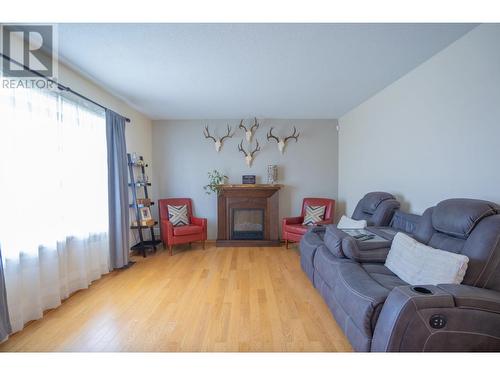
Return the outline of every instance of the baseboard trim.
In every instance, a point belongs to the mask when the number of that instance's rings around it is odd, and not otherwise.
[[[281,246],[280,240],[217,240],[215,243],[216,247],[277,247]]]

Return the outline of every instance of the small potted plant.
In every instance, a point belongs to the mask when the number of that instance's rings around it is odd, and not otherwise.
[[[215,193],[218,194],[220,190],[220,185],[225,183],[228,177],[220,172],[214,169],[213,171],[208,171],[209,184],[204,186],[203,188],[207,194]]]

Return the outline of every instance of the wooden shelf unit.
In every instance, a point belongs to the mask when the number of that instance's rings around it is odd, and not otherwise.
[[[154,202],[150,202],[149,204],[139,204],[137,199],[143,199],[138,197],[138,189],[143,189],[144,199],[149,199],[148,191],[148,187],[152,184],[148,182],[144,182],[145,178],[145,169],[148,165],[144,163],[142,156],[139,156],[140,163],[133,162],[132,160],[131,153],[127,154],[130,180],[129,185],[131,190],[133,202],[128,205],[135,210],[136,223],[141,223],[140,207],[141,208],[153,206]],[[142,252],[143,257],[146,257],[147,251],[149,249],[156,251],[156,248],[162,241],[155,239],[154,228],[158,223],[156,220],[152,225],[131,225],[130,228],[138,231],[139,237],[139,242],[132,246],[130,250]],[[145,240],[143,230],[149,230],[151,238],[150,240]],[[140,176],[141,180],[136,180],[136,174],[134,170],[139,168],[138,176]]]

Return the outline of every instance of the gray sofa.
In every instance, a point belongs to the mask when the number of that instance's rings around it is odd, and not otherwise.
[[[391,193],[384,192],[369,192],[357,204],[353,213],[352,218],[356,220],[366,220],[368,225],[372,227],[378,227],[387,229],[391,226],[393,222],[399,225],[399,221],[394,221],[393,217],[395,213],[399,208],[400,204]],[[312,227],[302,238],[300,243],[301,257],[301,264],[303,269],[312,281],[314,272],[313,263],[313,259],[318,247],[324,245],[325,239],[325,234],[327,241],[331,240],[331,231],[337,226],[330,226],[326,227]]]
[[[312,257],[311,270],[308,262],[302,263],[302,241],[301,246],[301,263],[308,265],[304,270],[327,303],[335,318],[356,351],[500,351],[500,207],[492,202],[468,199],[448,199],[426,210],[416,225],[412,224],[415,217],[395,213],[389,227],[395,231],[402,230],[408,232],[417,240],[432,247],[469,256],[468,269],[461,285],[452,284],[416,286],[408,285],[383,265],[384,257],[380,253],[374,261],[357,261],[329,249],[331,245],[316,238],[317,247]],[[303,257],[310,257],[309,246],[305,246],[306,252]]]

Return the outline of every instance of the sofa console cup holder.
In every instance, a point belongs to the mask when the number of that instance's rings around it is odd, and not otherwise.
[[[412,290],[417,293],[421,294],[432,295],[433,293],[432,291],[424,287],[419,286],[416,286],[412,287]]]

